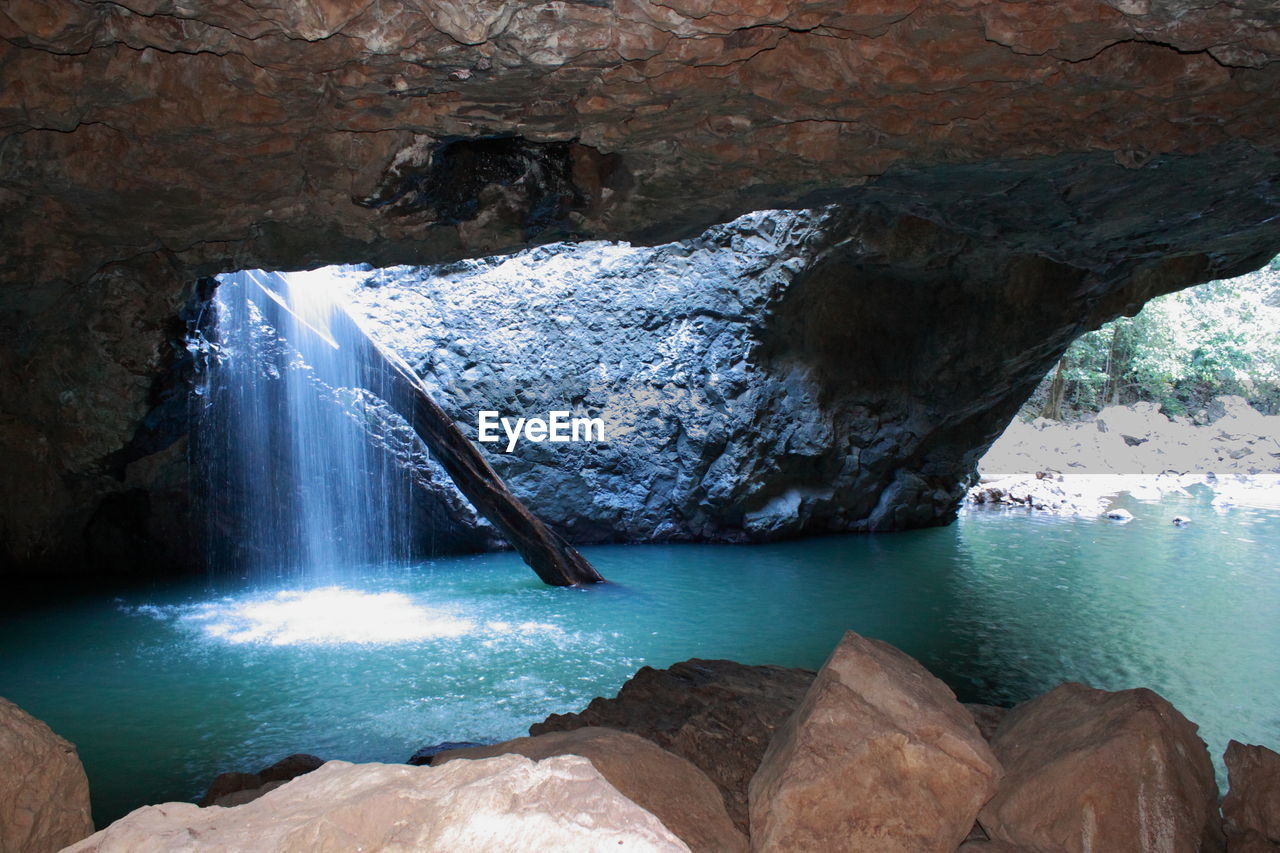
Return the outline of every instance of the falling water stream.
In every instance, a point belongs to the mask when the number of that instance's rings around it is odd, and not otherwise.
[[[406,560],[411,553],[410,484],[394,422],[381,400],[383,378],[357,357],[362,341],[350,338],[356,325],[332,323],[335,312],[344,312],[334,271],[287,274],[250,271],[221,276],[214,303],[216,318],[208,387],[201,397],[194,461],[200,469],[213,570],[255,577],[290,576],[318,579],[338,577],[352,568]]]

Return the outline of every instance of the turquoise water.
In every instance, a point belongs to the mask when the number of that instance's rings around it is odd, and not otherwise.
[[[613,585],[589,590],[548,589],[510,553],[446,559],[417,566],[372,569],[318,586],[275,589],[188,582],[27,610],[0,623],[0,691],[77,744],[89,774],[99,824],[144,803],[198,797],[214,774],[230,769],[253,770],[297,750],[351,760],[403,761],[420,746],[447,740],[496,740],[516,736],[550,713],[579,709],[596,695],[611,695],[641,665],[663,666],[694,656],[817,668],[846,628],[887,640],[917,657],[968,699],[1012,703],[1071,678],[1111,689],[1150,685],[1198,723],[1217,756],[1228,738],[1280,744],[1280,512],[1243,509],[1216,514],[1204,496],[1129,506],[1138,518],[1128,523],[972,511],[951,527],[894,535],[838,537],[766,546],[622,546],[585,549]],[[1168,522],[1176,514],[1192,515],[1194,524],[1179,529]]]

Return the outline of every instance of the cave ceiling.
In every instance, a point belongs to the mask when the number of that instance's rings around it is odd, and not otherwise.
[[[1125,255],[1203,251],[1216,239],[1228,266],[1275,244],[1280,8],[1269,0],[1199,3],[1171,0],[777,2],[730,0],[583,0],[579,2],[248,0],[102,2],[9,0],[0,11],[0,213],[6,244],[2,273],[9,279],[85,279],[108,263],[162,251],[184,268],[204,272],[249,266],[304,267],[331,261],[424,262],[501,252],[532,243],[585,238],[657,242],[690,236],[751,209],[871,201],[986,238],[1011,240],[1067,262],[1100,268]]]

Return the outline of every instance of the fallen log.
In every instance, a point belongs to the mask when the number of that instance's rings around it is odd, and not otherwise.
[[[511,491],[445,411],[438,406],[419,377],[400,356],[381,346],[340,306],[332,309],[327,332],[319,329],[298,317],[274,288],[251,273],[249,278],[265,298],[256,301],[266,320],[280,332],[286,312],[302,334],[315,335],[330,346],[339,348],[338,340],[357,342],[358,351],[350,354],[361,361],[364,375],[379,376],[378,388],[370,388],[407,421],[467,499],[498,530],[545,584],[560,586],[573,586],[597,583],[605,580],[579,552],[540,520]],[[284,283],[270,274],[273,283]]]

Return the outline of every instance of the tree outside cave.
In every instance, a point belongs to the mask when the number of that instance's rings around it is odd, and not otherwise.
[[[1026,420],[1038,417],[1067,421],[1083,419],[1109,405],[1153,402],[1168,416],[1210,415],[1214,398],[1238,394],[1263,414],[1280,414],[1280,259],[1279,255],[1261,270],[1235,278],[1215,281],[1150,301],[1137,316],[1120,318],[1080,337],[1070,346],[1023,407],[1021,417]]]

